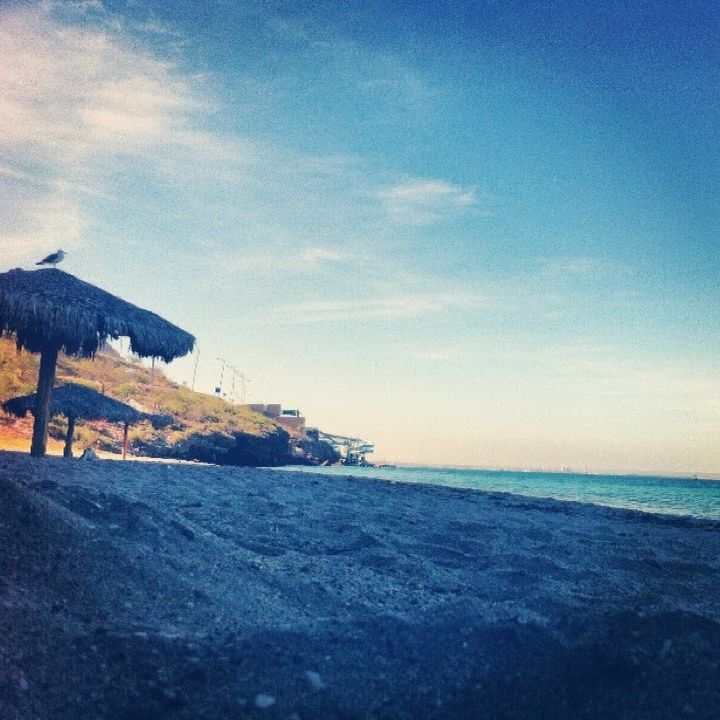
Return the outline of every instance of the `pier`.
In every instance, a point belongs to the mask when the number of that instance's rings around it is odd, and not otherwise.
[[[357,437],[350,437],[327,433],[322,431],[318,431],[318,439],[331,444],[334,448],[341,456],[343,465],[364,466],[369,466],[373,464],[367,460],[366,456],[374,452],[374,445],[367,441]]]

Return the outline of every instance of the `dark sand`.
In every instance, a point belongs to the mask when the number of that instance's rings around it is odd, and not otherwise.
[[[481,492],[260,470],[114,461],[86,462],[0,453],[0,719],[5,720],[119,720],[281,718],[432,718],[635,719],[720,718],[720,524]]]

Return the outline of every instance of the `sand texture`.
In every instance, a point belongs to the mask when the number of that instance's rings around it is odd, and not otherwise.
[[[499,494],[266,470],[153,463],[35,459],[16,453],[0,453],[0,719],[5,720],[120,720],[280,718],[432,718],[635,719],[720,718],[720,524]]]

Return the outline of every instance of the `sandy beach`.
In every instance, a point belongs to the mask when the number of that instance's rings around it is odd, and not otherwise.
[[[291,720],[314,718],[719,718],[720,711],[720,524],[500,494],[267,470],[113,461],[81,462],[4,452],[0,456],[0,712],[3,720],[112,720],[280,718]]]

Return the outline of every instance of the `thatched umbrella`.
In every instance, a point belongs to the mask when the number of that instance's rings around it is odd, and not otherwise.
[[[37,456],[45,455],[50,405],[58,352],[90,358],[108,338],[129,337],[131,350],[142,357],[162,358],[166,363],[191,351],[196,341],[192,335],[151,312],[144,310],[60,270],[48,269],[29,271],[16,269],[0,274],[0,334],[15,334],[17,348],[41,354],[31,454]]]
[[[171,419],[166,416],[141,412],[129,405],[104,395],[86,386],[74,383],[68,383],[53,390],[49,411],[50,416],[65,415],[68,421],[65,446],[63,453],[65,457],[72,457],[72,446],[76,419],[95,420],[105,420],[111,422],[123,422],[124,432],[122,453],[125,460],[127,449],[128,428],[131,425],[144,420],[150,421],[155,428],[166,426]],[[14,398],[3,403],[3,408],[8,412],[19,417],[24,417],[28,411],[34,413],[37,398],[36,393]]]

